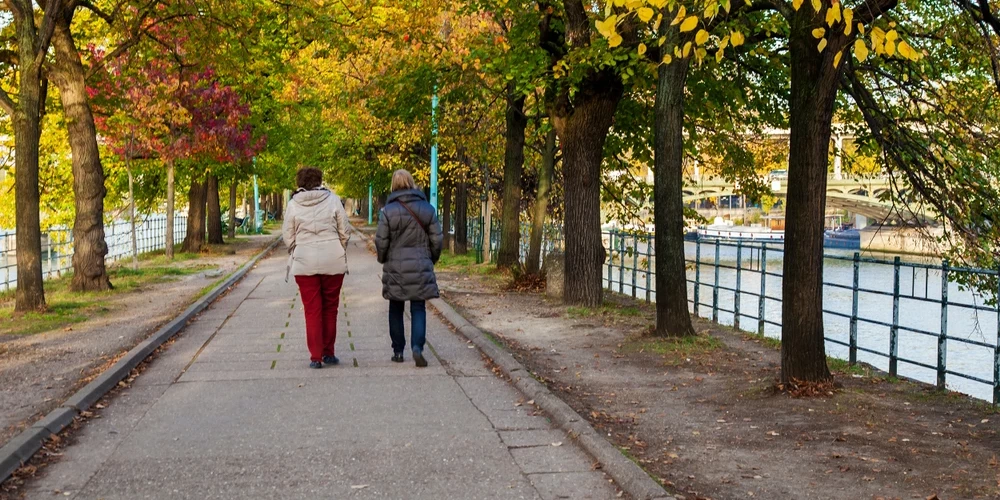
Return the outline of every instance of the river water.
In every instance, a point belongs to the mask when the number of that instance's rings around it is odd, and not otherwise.
[[[937,366],[939,334],[942,328],[942,282],[941,261],[908,256],[900,268],[898,322],[898,375],[933,384],[937,376],[936,371],[914,363]],[[952,270],[947,285],[948,298],[946,354],[947,388],[987,400],[993,399],[993,385],[963,378],[960,373],[993,382],[999,317],[994,306],[985,304],[987,297],[963,289],[956,281]],[[887,371],[889,367],[890,333],[893,316],[894,267],[891,256],[863,253],[862,258],[878,259],[887,263],[863,262],[859,265],[858,322],[857,332],[858,360]],[[761,290],[760,253],[758,249],[742,248],[723,244],[719,246],[718,321],[726,325],[734,325],[734,308],[737,294],[733,291],[737,283],[737,253],[740,252],[740,329],[754,332],[758,330],[759,295]],[[848,360],[848,348],[829,340],[848,343],[850,328],[850,317],[853,303],[854,251],[830,249],[824,264],[824,308],[828,355]],[[614,264],[603,268],[605,288],[627,295],[646,299],[647,270],[651,271],[655,257],[646,260],[648,249],[641,238],[637,243],[628,236],[623,243],[615,242]],[[765,301],[764,305],[765,335],[780,339],[783,253],[779,247],[766,250]],[[712,319],[716,264],[714,243],[701,242],[699,316]],[[685,251],[688,260],[689,302],[694,298],[696,243],[687,241]],[[936,269],[909,268],[905,263],[932,264]],[[655,301],[655,279],[649,274],[650,299]],[[980,307],[990,310],[975,310],[958,304]],[[973,345],[964,341],[980,342],[989,346]],[[620,248],[625,248],[624,258],[619,258]],[[611,243],[605,234],[605,246]],[[926,332],[917,333],[907,328]]]

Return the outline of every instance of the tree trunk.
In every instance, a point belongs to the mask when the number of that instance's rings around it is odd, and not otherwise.
[[[249,197],[251,195],[247,194],[244,198],[247,202],[246,211],[248,220],[245,222],[249,225],[246,227],[256,229],[255,225],[256,223],[256,207],[253,199]],[[248,192],[252,193],[252,188],[248,187],[247,190]]]
[[[601,239],[601,216],[600,211],[601,169],[604,145],[618,104],[623,94],[623,88],[616,75],[605,72],[586,81],[576,95],[572,107],[566,102],[552,110],[553,122],[558,134],[564,155],[565,234],[565,267],[574,271],[565,273],[564,288],[564,303],[594,307],[601,304],[603,295],[601,273],[606,254]]]
[[[72,261],[74,272],[70,287],[74,291],[102,291],[112,288],[106,269],[105,260],[108,250],[104,232],[104,218],[105,177],[100,157],[93,115],[87,99],[85,73],[71,33],[68,16],[60,16],[55,28],[52,41],[55,52],[55,69],[52,73],[55,82],[59,89],[71,150],[75,207],[75,217],[73,230],[74,250]]]
[[[207,186],[207,182],[196,179],[192,179],[188,197],[189,203],[187,227],[186,236],[182,244],[181,252],[199,253],[205,243],[206,226]]]
[[[14,118],[15,150],[15,200],[17,283],[15,298],[15,312],[41,311],[47,308],[44,293],[41,252],[39,174],[40,113],[41,87],[40,79],[31,75],[32,71],[22,70],[17,105]],[[26,49],[20,49],[21,65],[31,65],[35,58],[34,49],[30,47]]]
[[[497,268],[511,268],[520,265],[520,211],[522,190],[521,181],[524,159],[525,131],[528,121],[524,113],[525,96],[517,91],[514,81],[507,84],[506,109],[506,140],[503,179],[503,198],[500,247],[498,252]]]
[[[228,236],[231,241],[236,238],[236,215],[237,193],[237,188],[238,184],[236,181],[232,181],[230,185],[229,194],[229,203],[228,226]]]
[[[129,186],[129,195],[130,231],[132,262],[133,269],[137,270],[139,265],[138,258],[137,232],[136,223],[136,208],[134,192],[134,176],[131,167],[131,157],[126,157],[126,164]]]
[[[165,233],[165,256],[171,261],[174,257],[174,224],[176,195],[175,184],[175,168],[173,160],[167,160],[167,195],[166,210]]]
[[[275,199],[276,206],[275,219],[279,220],[283,220],[284,197],[282,191],[275,194],[276,201]],[[343,203],[343,198],[341,200]]]
[[[657,319],[655,333],[660,336],[681,337],[695,334],[688,309],[686,271],[684,255],[683,180],[683,155],[684,89],[689,66],[689,58],[679,58],[672,63],[659,66],[655,108],[655,165],[654,176],[655,270]]]
[[[823,241],[828,162],[832,120],[840,72],[832,63],[833,54],[837,52],[832,46],[822,53],[817,51],[812,33],[815,21],[810,9],[802,9],[792,17],[790,37],[791,82],[790,103],[790,144],[782,296],[786,298],[782,303],[782,361],[781,380],[786,383],[794,381],[822,381],[831,377],[826,361],[823,318]]]
[[[555,157],[557,151],[556,132],[553,127],[547,133],[541,168],[538,177],[538,184],[530,237],[528,254],[526,262],[526,269],[529,274],[536,274],[540,271],[541,261],[541,251],[544,233],[544,225],[548,209],[552,180],[554,176]]]
[[[208,244],[224,244],[222,225],[222,218],[220,200],[218,177],[212,173],[207,180],[207,218]]]
[[[487,186],[486,199],[483,203],[481,209],[483,214],[482,251],[482,262],[489,264],[492,259],[492,235],[493,225],[492,221],[493,209],[493,194],[489,187],[488,177],[487,179]]]
[[[454,253],[457,255],[464,255],[468,253],[467,220],[468,198],[468,185],[464,180],[458,184],[456,191],[455,208],[455,232]]]
[[[451,228],[452,216],[451,218],[452,187],[446,183],[442,183],[442,227],[444,236],[443,237],[443,248],[449,251],[452,251],[451,242],[452,244]]]

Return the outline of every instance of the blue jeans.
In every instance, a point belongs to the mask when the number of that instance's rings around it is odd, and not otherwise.
[[[390,300],[389,309],[389,328],[393,352],[399,354],[403,353],[405,345],[404,318],[405,301]],[[411,352],[416,353],[422,353],[424,347],[426,334],[426,318],[425,301],[410,301],[411,326]]]

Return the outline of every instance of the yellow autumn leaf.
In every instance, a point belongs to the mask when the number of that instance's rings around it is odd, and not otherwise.
[[[649,3],[655,7],[659,9],[661,9],[667,5],[668,0],[651,0]]]
[[[895,30],[891,30],[885,33],[885,40],[895,42],[898,38],[898,34]]]
[[[812,30],[812,34],[815,38],[820,39],[818,38],[823,38],[825,34],[825,29],[821,27],[819,27]]]
[[[688,32],[694,30],[697,26],[699,18],[694,15],[688,17],[681,23],[680,28],[681,33]]]
[[[642,6],[644,4],[643,0],[626,0],[626,5],[627,9],[631,10],[635,10]]]
[[[900,41],[897,47],[897,50],[900,55],[912,61],[916,62],[921,58],[921,54],[913,48],[905,41]]]
[[[614,0],[613,2],[616,7],[623,7],[625,4],[625,0]]]
[[[690,55],[692,47],[692,43],[693,42],[689,41],[684,44],[682,51],[682,56],[686,58]]]
[[[799,10],[803,3],[803,0],[793,0],[793,7],[796,11]]]
[[[857,22],[857,28],[860,35],[864,36],[866,31],[865,28],[864,24],[859,22],[858,24]]]
[[[664,36],[660,36],[657,42],[658,47],[659,46],[662,46],[666,41],[666,37]]]
[[[676,46],[675,44],[674,49],[674,57],[678,58],[682,57],[682,54],[680,46]]]
[[[853,26],[853,9],[849,8],[843,9],[843,15],[844,23],[848,26]]]
[[[686,16],[686,11],[685,6],[681,5],[678,10],[677,14],[671,23],[671,26],[676,25],[682,22]]]
[[[823,52],[827,45],[827,39],[823,38],[825,39],[820,40],[820,41],[817,48],[819,52]]]
[[[615,33],[608,38],[609,47],[613,48],[618,46],[622,43],[623,39],[622,38],[619,34]]]
[[[663,56],[662,63],[665,64],[669,64],[671,63],[673,58],[672,57],[670,54],[666,54]]]
[[[744,35],[740,31],[735,31],[731,33],[731,42],[734,47],[740,46],[744,43],[745,39]]]
[[[833,62],[833,66],[836,68],[840,66],[839,65],[843,54],[842,50],[836,54]]]
[[[820,12],[822,8],[822,4],[821,0],[811,0],[811,3],[813,8],[816,13]]]
[[[706,7],[703,13],[703,17],[707,19],[712,19],[717,15],[718,11],[718,3],[709,3]]]
[[[641,7],[636,11],[637,15],[642,22],[649,22],[652,18],[654,14],[653,8],[646,7]]]
[[[602,21],[600,19],[594,23],[599,33],[606,38],[610,38],[615,32],[617,21],[617,16],[613,15]]]
[[[892,56],[896,53],[896,46],[895,42],[891,40],[887,40],[885,44],[885,51],[886,55],[891,57]]]
[[[721,61],[724,57],[724,50],[725,49],[721,48],[716,51],[715,56],[717,63],[721,63]]]
[[[854,48],[854,53],[858,60],[862,61],[866,60],[869,54],[869,50],[863,40],[859,39],[855,41]]]
[[[645,54],[647,50],[647,48],[645,44],[644,43],[640,43],[638,47],[638,55],[641,56]]]
[[[658,32],[663,19],[663,17],[662,13],[657,15],[657,19],[654,23],[652,28],[654,32]]]
[[[708,41],[709,37],[709,33],[704,29],[700,29],[697,33],[695,37],[695,43],[698,45],[704,45]]]
[[[826,24],[831,27],[837,22],[840,16],[839,3],[835,3],[827,10],[825,18]]]
[[[695,55],[696,59],[700,62],[705,58],[707,54],[707,50],[703,48],[699,48],[695,50]]]
[[[719,44],[719,48],[720,50],[724,50],[728,45],[730,40],[730,36],[728,35],[724,37],[723,38]]]

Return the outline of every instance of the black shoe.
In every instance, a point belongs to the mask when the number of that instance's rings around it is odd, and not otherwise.
[[[314,369],[318,369],[323,367],[322,363],[319,361],[311,361],[309,367]]]
[[[339,364],[339,359],[335,356],[323,356],[322,362],[325,364],[334,365],[335,365]]]
[[[402,353],[394,353],[391,359],[392,362],[400,363],[404,362],[404,358]]]
[[[427,367],[428,365],[427,361],[423,356],[421,352],[413,352],[413,358],[415,362],[416,367]]]

